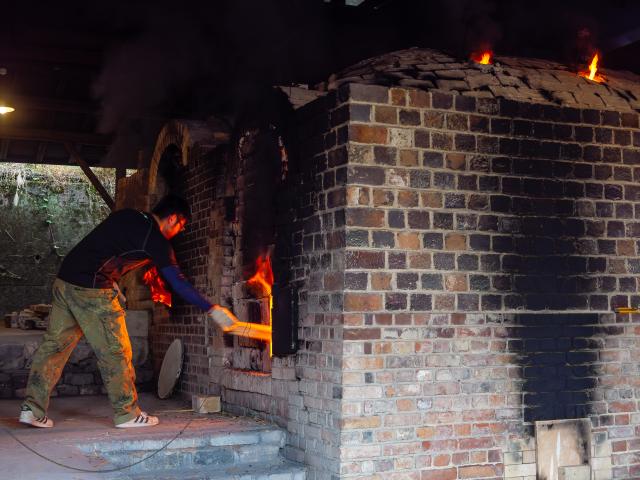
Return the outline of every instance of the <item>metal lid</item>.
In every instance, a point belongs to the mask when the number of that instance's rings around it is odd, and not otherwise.
[[[164,357],[160,371],[158,381],[158,396],[162,399],[168,398],[172,393],[175,385],[181,373],[183,357],[183,346],[180,339],[175,339],[169,347]]]

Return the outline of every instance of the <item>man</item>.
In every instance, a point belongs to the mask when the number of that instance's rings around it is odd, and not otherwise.
[[[124,311],[118,300],[117,282],[125,273],[152,262],[174,290],[188,302],[208,312],[219,326],[227,320],[228,310],[210,302],[196,291],[180,271],[169,240],[183,230],[190,217],[189,205],[180,197],[169,195],[160,200],[150,214],[131,209],[125,209],[113,213],[93,230],[65,257],[53,286],[53,298],[49,324],[42,343],[34,356],[19,421],[36,427],[51,428],[54,422],[46,416],[50,396],[72,351],[83,335],[94,350],[105,387],[114,410],[114,424],[119,428],[152,426],[158,424],[158,418],[141,411],[138,404],[130,341],[126,328]]]

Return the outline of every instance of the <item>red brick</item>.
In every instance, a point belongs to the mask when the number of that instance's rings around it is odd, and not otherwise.
[[[459,467],[459,478],[464,479],[475,479],[491,477],[495,477],[501,475],[500,469],[493,465],[473,465],[471,466],[465,466]]]
[[[425,439],[429,439],[434,438],[436,434],[436,430],[435,427],[428,426],[426,427],[418,427],[416,430],[416,434],[417,438]]]
[[[442,451],[453,450],[457,448],[458,444],[457,440],[453,439],[447,440],[440,440],[424,441],[422,444],[424,450],[438,451]]]
[[[376,273],[371,273],[371,286],[373,290],[391,290],[391,283],[392,275],[388,273]]]
[[[366,417],[351,417],[343,418],[341,422],[343,428],[348,429],[378,428],[381,424],[380,416],[368,416]]]
[[[394,124],[398,124],[398,109],[394,107],[384,106],[376,106],[374,112],[375,118],[375,122],[379,123]]]
[[[399,233],[397,239],[399,249],[416,250],[421,249],[420,239],[420,235],[416,233]],[[431,264],[431,254],[416,254],[409,257],[410,264],[413,258],[414,264],[411,265],[412,268],[429,268]],[[421,258],[414,258],[418,256]]]
[[[635,248],[636,242],[632,240],[619,240],[616,242],[617,246],[617,254],[623,256],[635,256],[636,254]]]
[[[456,453],[452,455],[452,462],[454,465],[458,465],[467,464],[469,461],[469,456],[468,452],[463,452],[459,453]]]
[[[344,295],[344,307],[345,311],[372,311],[381,310],[382,306],[382,296],[378,294],[367,294],[347,292]]]
[[[349,125],[349,140],[356,142],[370,144],[388,144],[388,131],[385,127],[365,125]]]
[[[455,307],[455,295],[437,294],[434,298],[434,310],[453,310]]]
[[[402,166],[409,167],[418,166],[418,152],[414,150],[400,150],[400,165]]]
[[[380,339],[381,333],[379,328],[345,328],[343,331],[343,340],[373,340]]]
[[[364,208],[347,208],[346,220],[348,226],[377,227],[383,227],[384,225],[385,214],[384,210]]]
[[[472,463],[479,464],[483,464],[487,463],[487,452],[483,450],[481,451],[476,451],[470,452],[470,462]]]
[[[429,269],[431,266],[431,253],[409,253],[408,262],[409,260],[409,267],[415,269]],[[406,234],[407,236],[411,235],[415,235],[417,239],[408,243],[406,247],[402,247],[402,242],[401,240],[402,234],[398,234],[398,243],[400,246],[400,248],[404,248],[417,250],[420,249],[420,242],[419,238],[417,234]]]
[[[466,275],[462,274],[448,274],[443,277],[446,291],[468,291],[467,280]]]
[[[393,105],[402,106],[406,105],[406,91],[402,89],[396,88],[391,88],[390,91],[391,102]]]
[[[459,153],[446,153],[446,166],[451,169],[458,170],[464,170],[466,166],[466,155]]]
[[[421,471],[421,480],[457,480],[457,468],[449,468],[447,469],[429,470],[425,470]]]
[[[344,274],[340,272],[332,272],[324,274],[324,290],[341,290],[344,286]]]
[[[374,189],[373,192],[373,205],[377,207],[378,206],[393,206],[394,202],[394,195],[392,191],[388,190]]]
[[[456,233],[450,233],[445,235],[445,250],[467,250],[466,241],[466,236]]]
[[[398,192],[398,202],[399,206],[404,207],[414,207],[418,206],[418,196],[416,192],[412,191],[403,190],[403,191]]]
[[[438,454],[440,455],[436,455],[433,459],[433,465],[437,467],[439,467],[448,466],[452,457],[448,454]]]
[[[373,269],[384,268],[385,264],[385,253],[381,251],[372,251],[355,250],[351,251],[347,251],[345,257],[346,265],[347,269],[356,268]]]
[[[419,90],[411,89],[408,90],[409,102],[409,106],[421,108],[431,108],[431,98],[429,93]]]
[[[398,411],[415,411],[416,408],[415,401],[410,399],[400,399],[396,401],[396,404]]]
[[[636,402],[632,401],[626,401],[628,402],[620,401],[615,402],[611,402],[608,407],[608,411],[611,413],[630,412],[636,412]]]
[[[423,120],[424,126],[431,128],[442,128],[444,123],[444,114],[438,112],[428,111],[423,115]]]
[[[425,207],[438,208],[442,208],[443,202],[443,198],[442,193],[438,192],[425,192],[421,194],[422,200],[422,205]]]

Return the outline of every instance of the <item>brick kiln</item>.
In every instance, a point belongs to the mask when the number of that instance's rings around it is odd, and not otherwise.
[[[214,300],[230,306],[247,319],[268,322],[268,304],[244,284],[256,272],[256,260],[270,254],[274,280],[274,356],[267,345],[225,339],[192,308],[179,304],[169,312],[156,307],[152,336],[156,360],[175,336],[187,343],[186,369],[181,391],[220,394],[228,411],[259,414],[289,430],[288,455],[310,466],[310,478],[431,479],[482,478],[640,478],[640,315],[613,313],[617,306],[638,306],[640,210],[640,78],[629,74],[604,70],[601,84],[584,78],[564,65],[539,60],[496,57],[489,66],[458,60],[436,51],[413,49],[368,60],[332,77],[319,98],[284,116],[278,109],[266,109],[252,122],[239,123],[230,137],[219,126],[173,121],[161,133],[149,168],[121,182],[121,202],[146,207],[169,188],[190,199],[195,219],[176,249],[186,274]]]

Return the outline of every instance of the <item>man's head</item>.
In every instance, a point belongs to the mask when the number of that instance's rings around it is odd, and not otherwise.
[[[165,238],[170,239],[182,231],[191,217],[189,205],[183,198],[170,194],[161,199],[151,211],[158,224],[161,232]]]

